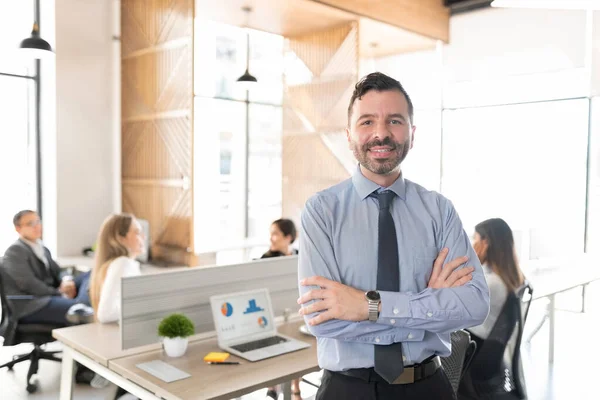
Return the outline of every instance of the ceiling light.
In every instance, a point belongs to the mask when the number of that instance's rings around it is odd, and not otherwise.
[[[20,52],[32,58],[39,59],[52,58],[54,54],[50,45],[48,42],[41,38],[39,28],[39,0],[34,0],[34,23],[30,37],[23,40],[20,45]]]
[[[600,0],[495,0],[491,3],[492,7],[515,8],[544,9],[582,10],[600,10]]]
[[[246,42],[247,46],[246,69],[243,75],[238,78],[237,81],[238,85],[248,90],[255,86],[258,80],[254,76],[249,73],[250,46],[250,36],[249,32],[247,28],[248,23],[248,19],[249,13],[253,10],[249,7],[243,7],[242,9],[246,14],[246,30],[247,38]]]

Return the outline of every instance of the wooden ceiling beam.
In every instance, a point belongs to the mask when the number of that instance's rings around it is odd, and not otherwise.
[[[445,7],[442,0],[306,0],[326,5],[348,12],[382,22],[434,39],[449,43],[449,20],[450,14],[449,9]]]

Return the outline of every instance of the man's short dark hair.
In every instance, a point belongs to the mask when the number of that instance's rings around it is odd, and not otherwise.
[[[396,90],[403,94],[407,100],[408,106],[409,120],[412,125],[413,121],[413,115],[414,111],[412,102],[408,94],[400,83],[400,82],[380,72],[375,72],[367,75],[360,80],[356,85],[348,107],[348,126],[350,126],[350,121],[352,113],[352,109],[354,104],[357,99],[361,99],[367,92],[374,90],[378,92]]]
[[[29,210],[22,210],[15,214],[15,215],[13,218],[13,223],[15,227],[19,226],[22,218],[23,217],[26,215],[31,214],[35,214],[35,211]]]

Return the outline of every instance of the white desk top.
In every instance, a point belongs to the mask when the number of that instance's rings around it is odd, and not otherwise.
[[[533,288],[533,299],[537,299],[568,290],[600,279],[600,258],[590,255],[581,255],[568,259],[540,260],[529,261],[523,265],[523,271],[527,279],[530,281]]]

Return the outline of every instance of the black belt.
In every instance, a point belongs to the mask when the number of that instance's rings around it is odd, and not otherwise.
[[[405,366],[403,373],[391,384],[409,384],[429,377],[436,373],[441,366],[441,362],[439,356],[434,356],[427,359],[421,363],[409,366]],[[358,369],[352,369],[344,371],[329,371],[332,373],[360,379],[367,382],[380,382],[387,383],[384,378],[375,372],[374,368],[362,368]]]

